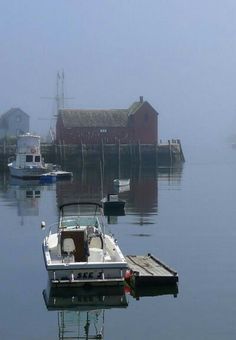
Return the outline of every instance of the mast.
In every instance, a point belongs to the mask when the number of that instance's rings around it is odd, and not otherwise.
[[[63,72],[58,71],[57,73],[56,80],[56,95],[53,97],[40,97],[43,99],[47,99],[54,100],[54,101],[56,104],[56,112],[54,112],[51,118],[40,118],[41,120],[44,119],[50,120],[50,124],[49,133],[53,141],[55,138],[55,120],[58,116],[59,112],[60,109],[64,109],[64,107],[65,99],[74,99],[71,97],[65,98],[64,84],[65,77],[64,76],[64,70],[61,71]]]
[[[65,100],[64,91],[64,69],[62,72],[61,79],[62,77],[61,84],[61,101],[60,105],[61,103],[61,108],[64,109],[64,98]]]
[[[59,72],[57,72],[56,87],[56,95],[54,99],[55,99],[56,103],[56,107],[57,113],[55,114],[58,114],[60,107],[60,98],[59,94],[60,80],[61,77]]]

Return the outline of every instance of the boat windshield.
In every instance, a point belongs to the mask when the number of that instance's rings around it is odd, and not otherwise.
[[[66,228],[67,229],[72,229],[79,228],[83,229],[88,228],[94,228],[98,231],[102,232],[104,229],[104,225],[101,212],[100,205],[98,204],[88,204],[84,203],[80,204],[76,203],[72,203],[70,204],[66,204],[60,207],[60,215],[59,228],[62,229]]]
[[[61,218],[60,228],[73,228],[92,227],[99,228],[100,224],[98,217],[88,216],[65,216]]]

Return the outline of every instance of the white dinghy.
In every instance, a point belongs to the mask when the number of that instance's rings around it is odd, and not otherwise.
[[[130,179],[114,179],[113,182],[114,186],[120,186],[118,187],[123,186],[129,186],[130,184]]]
[[[45,263],[51,284],[60,285],[83,285],[87,284],[96,285],[118,285],[123,284],[126,271],[128,268],[127,263],[119,247],[113,237],[105,233],[105,225],[101,205],[97,203],[87,202],[77,202],[75,203],[69,203],[62,205],[59,209],[59,224],[56,226],[57,230],[53,232],[55,225],[50,227],[46,237],[43,242],[43,251]],[[41,226],[45,226],[44,221]]]

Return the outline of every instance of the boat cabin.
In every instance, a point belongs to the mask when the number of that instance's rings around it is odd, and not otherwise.
[[[29,154],[23,155],[25,154],[19,154],[21,155],[17,155],[16,160],[16,166],[20,168],[22,168],[34,166],[42,166],[41,156],[39,155]]]
[[[78,262],[93,262],[102,261],[103,257],[103,243],[102,229],[98,217],[94,216],[63,216],[60,221],[59,230],[60,228],[59,237],[59,243],[61,251],[61,256],[63,257],[63,261]]]
[[[16,162],[16,167],[22,168],[35,166],[36,167],[42,167],[42,159],[40,149],[40,137],[29,133],[26,133],[28,134],[18,136],[17,144],[16,159],[15,164]]]

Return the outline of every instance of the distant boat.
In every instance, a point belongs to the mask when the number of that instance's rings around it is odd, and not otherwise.
[[[125,206],[126,201],[119,199],[118,195],[116,194],[108,194],[106,198],[105,196],[101,201],[102,205],[103,205],[104,215],[107,216],[111,215],[114,216],[121,216],[125,214],[124,208]]]
[[[129,186],[130,184],[130,179],[114,179],[113,182],[114,186]]]
[[[56,174],[55,174],[52,172],[47,172],[49,173],[42,174],[40,177],[40,183],[44,184],[47,183],[52,183],[56,182],[57,178],[56,179]]]
[[[71,179],[73,175],[73,173],[71,172],[59,170],[53,170],[49,172],[41,175],[40,178],[40,182],[45,182],[49,183],[54,182],[61,179]]]
[[[118,193],[123,193],[129,191],[130,191],[130,185],[125,185],[121,186],[114,186],[115,191]]]
[[[17,147],[15,159],[11,162],[8,165],[11,176],[24,179],[34,179],[38,178],[43,174],[50,171],[50,165],[44,163],[41,155],[40,146],[40,137],[29,133],[23,135],[19,135],[17,141]]]

